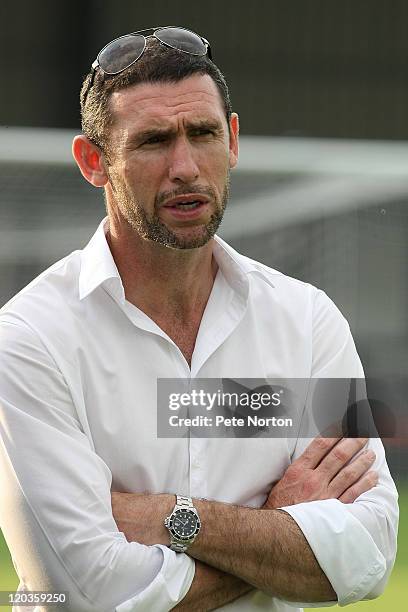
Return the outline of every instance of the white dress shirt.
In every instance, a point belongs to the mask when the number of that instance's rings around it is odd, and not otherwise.
[[[292,460],[300,455],[310,440],[269,438],[245,439],[158,439],[156,433],[156,378],[258,378],[361,377],[363,373],[348,324],[325,293],[241,255],[217,237],[213,249],[219,268],[199,329],[190,368],[179,348],[148,316],[125,299],[123,285],[105,237],[106,217],[85,249],[75,251],[45,271],[0,309],[0,523],[20,579],[20,590],[69,591],[71,612],[168,611],[187,594],[194,576],[195,561],[186,554],[179,554],[162,545],[147,546],[127,541],[116,525],[111,512],[111,491],[160,493],[168,492],[258,507],[264,503],[273,483],[281,477]],[[372,439],[369,444],[377,456],[374,467],[379,473],[379,484],[347,506],[336,500],[314,501],[284,508],[299,525],[342,605],[381,594],[395,560],[398,513],[396,489],[391,479],[380,440]],[[285,611],[307,604],[288,604],[256,590],[222,609]]]

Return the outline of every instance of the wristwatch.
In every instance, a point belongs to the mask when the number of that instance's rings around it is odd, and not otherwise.
[[[199,532],[201,527],[200,519],[197,511],[194,506],[191,498],[178,495],[176,497],[176,504],[170,516],[166,517],[164,524],[170,533],[170,548],[177,552],[185,552],[189,546],[193,543]]]

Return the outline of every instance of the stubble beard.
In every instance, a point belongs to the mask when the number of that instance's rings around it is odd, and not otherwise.
[[[220,202],[213,189],[196,186],[186,186],[173,192],[160,195],[156,200],[153,213],[149,219],[144,207],[129,194],[123,185],[116,183],[113,189],[117,205],[128,223],[138,234],[142,238],[169,248],[180,249],[194,249],[204,246],[216,233],[222,221],[228,200],[230,180],[228,172],[226,177],[224,190]],[[158,211],[163,201],[190,193],[199,193],[208,197],[211,201],[216,203],[216,210],[212,214],[208,222],[199,226],[190,226],[192,236],[180,236],[159,219]]]

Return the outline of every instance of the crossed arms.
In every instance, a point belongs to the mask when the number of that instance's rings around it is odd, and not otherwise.
[[[17,569],[29,590],[69,591],[70,609],[76,612],[118,612],[142,609],[168,610],[178,604],[181,609],[208,609],[233,600],[254,587],[278,597],[311,601],[338,600],[344,603],[378,595],[384,587],[394,561],[397,517],[395,488],[389,474],[380,440],[369,440],[378,457],[371,467],[379,473],[378,485],[360,479],[372,461],[360,459],[360,470],[353,475],[336,469],[347,464],[347,456],[355,456],[355,448],[336,458],[337,451],[356,441],[339,442],[328,455],[327,449],[315,448],[317,455],[311,458],[310,451],[294,462],[271,491],[262,509],[252,509],[196,500],[204,529],[187,555],[170,552],[163,521],[173,507],[175,495],[112,495],[112,475],[107,465],[92,446],[92,438],[84,432],[64,377],[47,350],[31,330],[9,323],[1,326],[0,380],[0,523]],[[338,465],[328,465],[329,454]]]
[[[343,503],[350,503],[377,484],[378,476],[375,471],[368,471],[376,458],[372,450],[360,452],[368,439],[340,439],[316,438],[303,453],[287,470],[279,482],[272,488],[262,509],[254,509],[201,500],[194,500],[202,520],[202,531],[188,551],[189,555],[197,560],[195,577],[188,593],[176,609],[185,610],[210,610],[227,603],[255,588],[288,601],[317,602],[337,600],[337,595],[318,563],[303,533],[290,515],[277,508],[320,499],[338,499]],[[112,510],[119,529],[124,532],[129,541],[136,541],[147,545],[158,544],[169,545],[168,533],[163,524],[164,517],[171,512],[174,505],[174,495],[149,495],[112,493]]]

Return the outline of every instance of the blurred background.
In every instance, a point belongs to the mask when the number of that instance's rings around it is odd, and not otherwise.
[[[211,43],[214,59],[226,76],[235,110],[239,113],[241,126],[241,161],[233,173],[231,201],[220,234],[241,252],[287,274],[323,288],[348,318],[367,374],[369,394],[386,402],[393,412],[394,423],[384,440],[391,472],[401,493],[400,553],[389,587],[380,599],[356,605],[370,612],[401,609],[408,596],[408,518],[407,451],[408,281],[408,71],[408,3],[404,0],[268,0],[226,2],[214,0],[198,3],[184,0],[116,1],[2,1],[0,8],[1,95],[0,100],[0,301],[1,305],[49,265],[86,244],[105,212],[102,193],[84,182],[69,153],[72,136],[80,130],[78,95],[82,80],[101,47],[117,36],[154,25],[183,25],[205,36]],[[14,589],[17,583],[6,546],[0,535],[0,590]]]

